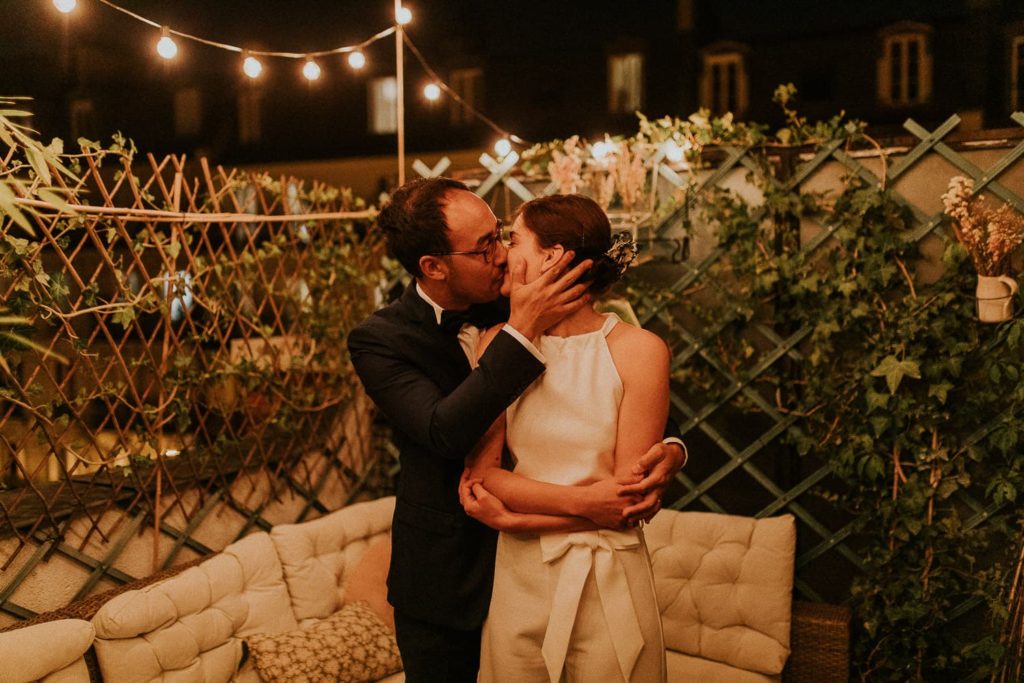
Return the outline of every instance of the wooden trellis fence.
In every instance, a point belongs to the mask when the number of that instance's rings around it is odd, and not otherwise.
[[[143,180],[123,158],[101,167],[97,156],[82,156],[82,183],[68,188],[82,205],[76,218],[45,216],[36,221],[36,239],[15,233],[0,235],[0,303],[34,319],[30,335],[42,349],[1,351],[10,368],[0,368],[0,558],[0,616],[9,622],[218,549],[255,528],[298,521],[337,507],[384,480],[377,457],[387,446],[371,444],[365,408],[345,363],[344,333],[370,312],[380,254],[351,198],[324,187],[200,167],[191,179],[181,158],[150,159]],[[672,405],[698,461],[679,475],[673,507],[763,516],[789,511],[799,520],[798,591],[808,599],[842,600],[845,586],[836,583],[863,568],[856,548],[848,545],[855,523],[808,494],[832,474],[826,459],[794,457],[778,438],[800,424],[800,416],[785,412],[756,386],[758,378],[782,364],[806,364],[799,347],[810,331],[756,327],[762,343],[742,372],[724,365],[713,351],[726,325],[708,330],[669,313],[693,288],[705,288],[728,301],[729,289],[708,274],[727,255],[683,207],[660,220],[638,226],[650,263],[677,298],[643,305],[642,323],[660,333],[673,347],[673,368],[701,362],[719,377],[722,389],[712,401],[674,385]],[[954,147],[944,141],[959,121],[954,117],[932,132],[908,121],[917,143],[885,154],[851,154],[836,142],[803,159],[796,150],[786,184],[794,193],[839,186],[843,173],[855,173],[870,183],[885,181],[916,218],[911,238],[927,245],[941,229],[940,196],[951,174],[970,176],[976,185],[1024,212],[1024,141],[1004,141]],[[515,174],[517,159],[483,157],[475,190],[505,216],[520,202],[556,188]],[[725,147],[716,166],[696,173],[697,190],[724,187],[754,196],[745,174],[760,171],[751,149]],[[979,526],[1000,510],[960,491],[960,502],[973,513],[964,524]],[[654,169],[664,197],[689,180],[661,162]],[[827,226],[802,226],[804,252],[821,249],[831,235]],[[414,165],[420,175],[438,175],[448,170],[443,162]],[[995,416],[970,438],[979,442],[1004,416]],[[755,406],[757,417],[735,424],[745,405]],[[955,608],[962,615],[978,604],[973,598]]]
[[[711,329],[687,325],[685,319],[668,315],[692,289],[709,289],[726,301],[733,298],[726,285],[708,276],[710,269],[728,255],[707,236],[685,203],[665,218],[642,226],[638,235],[673,298],[646,303],[640,322],[661,334],[673,349],[673,370],[691,363],[706,363],[719,378],[721,390],[712,402],[674,387],[670,400],[686,437],[692,443],[696,463],[679,474],[679,485],[672,507],[765,517],[789,511],[799,522],[796,589],[804,598],[816,601],[843,601],[851,576],[865,568],[857,550],[846,544],[857,523],[807,495],[831,476],[831,465],[825,457],[797,457],[779,443],[779,437],[800,424],[800,417],[778,405],[755,386],[761,376],[782,363],[804,364],[799,344],[812,332],[810,327],[787,331],[760,324],[755,327],[762,343],[750,364],[737,371],[726,366],[713,351],[729,321]],[[811,152],[799,148],[773,150],[780,158],[774,167],[782,172],[781,158],[788,155],[789,169],[783,189],[795,193],[841,188],[843,174],[855,174],[871,185],[884,184],[913,214],[916,226],[906,238],[920,243],[943,238],[941,197],[951,176],[962,175],[974,180],[974,194],[989,192],[1024,214],[1024,140],[1020,135],[959,145],[959,152],[944,141],[960,122],[955,114],[932,132],[909,119],[904,128],[918,140],[912,145],[853,154],[845,150],[841,140]],[[531,179],[515,172],[517,160],[515,152],[499,162],[485,153],[480,160],[482,171],[468,175],[478,195],[488,198],[498,215],[510,215],[518,203],[556,190],[555,184]],[[763,171],[751,148],[723,146],[717,152],[724,157],[714,167],[697,171],[695,193],[721,186],[748,197],[759,194],[744,175]],[[987,505],[961,490],[958,501],[972,513],[964,522],[968,529],[983,524],[1000,510],[1000,505]],[[826,226],[801,226],[803,252],[810,254],[826,245],[832,231]],[[656,163],[653,172],[665,197],[688,180],[665,163]],[[996,415],[967,439],[973,445],[989,434],[1007,416]],[[438,175],[448,167],[443,159],[432,169],[419,161],[415,167],[422,176]],[[950,618],[964,615],[982,601],[972,597],[956,607]],[[1024,113],[1015,113],[1012,120],[1024,127]],[[752,411],[738,407],[739,401],[756,408]]]
[[[0,391],[0,622],[25,618],[154,571],[216,551],[253,529],[316,517],[386,483],[375,456],[386,451],[371,444],[368,407],[348,366],[344,341],[348,330],[372,311],[382,251],[367,230],[372,215],[345,190],[200,165],[187,170],[184,156],[133,164],[129,155],[85,150],[76,179],[52,171],[74,213],[43,208],[34,221],[34,237],[12,225],[0,237],[0,306],[32,322],[16,331],[36,345],[28,349],[4,343]]]

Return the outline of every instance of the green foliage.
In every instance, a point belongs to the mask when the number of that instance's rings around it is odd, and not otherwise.
[[[690,289],[683,301],[649,281],[635,278],[630,287],[639,314],[658,308],[670,312],[669,335],[677,328],[700,331],[701,353],[742,380],[762,357],[765,346],[757,330],[770,327],[782,338],[804,331],[801,363],[777,363],[756,378],[756,389],[785,413],[799,417],[783,438],[794,450],[830,464],[835,476],[816,493],[847,511],[855,531],[845,542],[857,552],[866,569],[852,584],[850,600],[855,612],[854,667],[863,679],[901,681],[951,680],[995,670],[1002,654],[998,634],[1006,616],[1006,589],[1024,515],[1019,504],[1024,486],[1024,381],[1024,319],[993,326],[976,322],[973,295],[975,276],[959,245],[948,241],[938,280],[913,277],[917,266],[928,260],[906,236],[914,225],[911,214],[887,191],[851,174],[834,194],[815,194],[786,186],[784,172],[765,149],[783,142],[814,146],[869,144],[860,122],[832,121],[810,124],[789,107],[795,91],[784,85],[775,93],[787,116],[788,127],[771,140],[746,131],[758,168],[747,175],[764,199],[752,204],[734,192],[712,187],[698,193],[694,184],[686,193],[689,215],[710,229],[722,254]],[[708,362],[687,362],[674,371],[680,385],[710,404],[730,390]],[[965,629],[954,610],[972,599],[984,608],[971,616],[983,629]],[[747,398],[737,397],[736,407],[752,413],[763,410]],[[657,121],[658,130],[685,129],[686,123]],[[810,225],[829,235],[816,240]]]
[[[7,205],[0,202],[0,281],[7,295],[0,310],[0,391],[35,419],[37,435],[49,434],[66,447],[77,433],[88,437],[67,451],[90,449],[83,463],[119,468],[125,477],[139,477],[170,447],[202,465],[223,460],[248,467],[301,457],[338,439],[335,422],[351,404],[355,380],[348,367],[345,341],[348,331],[372,311],[375,288],[386,278],[379,240],[363,220],[238,223],[170,223],[71,213],[45,220],[45,236],[24,230]],[[23,198],[33,192],[59,210],[67,207],[43,192],[42,182],[59,173],[72,178],[87,157],[92,166],[113,165],[115,182],[132,186],[144,205],[158,209],[173,208],[143,190],[159,186],[130,176],[135,144],[118,134],[108,145],[80,139],[81,155],[63,155],[60,141],[39,149],[26,128],[10,127],[0,111],[0,139],[13,145],[9,158],[26,180],[0,173],[0,185]],[[265,174],[233,174],[211,195],[194,200],[199,210],[222,211],[215,203],[239,199],[242,212],[257,213],[262,205],[292,214],[362,210],[366,204],[347,188],[289,186]],[[25,369],[16,365],[47,356],[69,362],[54,349],[71,351],[68,373],[77,379],[60,390],[41,382],[20,385]],[[86,416],[115,413],[128,418],[114,445],[95,446],[97,431],[111,428]],[[84,196],[68,198],[83,204],[95,178],[88,171],[76,185]],[[187,296],[193,305],[180,320],[171,315]],[[70,432],[56,431],[70,414],[76,416]],[[28,221],[31,209],[17,203]],[[0,418],[0,428],[9,429],[11,423]]]

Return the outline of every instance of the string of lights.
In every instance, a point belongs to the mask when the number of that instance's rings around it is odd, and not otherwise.
[[[432,68],[406,32],[404,36],[405,44],[432,81],[424,89],[424,96],[431,100],[436,100],[440,95],[440,91],[445,93],[467,111],[477,118],[503,138],[520,145],[526,145],[531,144],[518,136],[509,132],[470,104],[438,76],[437,72]],[[432,86],[438,89],[433,91]]]
[[[173,37],[198,43],[211,47],[241,54],[243,59],[243,72],[250,78],[255,79],[261,75],[264,67],[259,57],[304,60],[303,74],[309,81],[318,80],[322,70],[315,60],[327,56],[347,54],[349,66],[357,70],[366,65],[365,49],[374,43],[395,33],[396,26],[387,27],[359,43],[322,50],[304,52],[250,49],[177,30],[148,18],[108,0],[95,0],[101,4],[160,31],[160,37],[156,45],[156,52],[161,58],[169,60],[177,56],[179,49]],[[56,10],[68,15],[77,8],[78,0],[52,0]],[[411,11],[404,7],[396,14],[396,23],[405,24],[412,20]]]
[[[389,27],[372,36],[361,43],[355,45],[343,46],[325,50],[301,53],[297,52],[258,50],[248,49],[171,29],[107,0],[97,0],[101,3],[146,24],[172,35],[213,47],[254,56],[274,57],[292,59],[308,59],[339,54],[359,52],[371,44],[394,33],[395,27]]]
[[[303,76],[311,82],[320,78],[322,70],[316,60],[323,57],[347,54],[348,65],[355,70],[361,70],[367,63],[365,52],[367,47],[382,39],[395,34],[399,25],[404,26],[412,21],[412,13],[407,7],[399,7],[395,16],[396,25],[385,28],[360,43],[315,51],[304,52],[250,49],[177,30],[141,15],[117,4],[111,0],[95,0],[101,4],[160,31],[160,37],[156,44],[156,52],[162,59],[173,60],[179,52],[174,37],[194,42],[210,47],[240,54],[242,58],[242,71],[248,77],[255,80],[263,73],[263,64],[259,58],[279,58],[305,61],[302,70]],[[430,65],[406,32],[402,30],[401,37],[430,80],[423,89],[423,97],[434,102],[444,93],[466,111],[501,136],[495,147],[503,157],[511,148],[511,143],[528,146],[529,142],[503,128],[468,102],[454,89],[447,84]],[[77,8],[79,0],[52,0],[54,7],[62,13],[69,14]]]

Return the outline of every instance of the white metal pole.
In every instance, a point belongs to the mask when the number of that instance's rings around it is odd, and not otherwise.
[[[398,186],[405,184],[405,129],[404,106],[404,58],[403,54],[404,26],[397,20],[402,6],[402,0],[395,0],[394,4],[396,27],[396,56],[397,120],[398,168]]]

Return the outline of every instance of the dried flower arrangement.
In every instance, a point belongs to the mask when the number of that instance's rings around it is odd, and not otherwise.
[[[1024,242],[1024,217],[1007,204],[994,209],[984,203],[980,197],[973,196],[974,182],[959,175],[950,179],[947,191],[942,197],[946,214],[951,217],[955,236],[967,251],[979,275],[986,276],[1007,275],[1010,270],[1012,253]]]
[[[576,136],[560,141],[537,146],[525,152],[523,168],[528,176],[548,175],[559,193],[566,194],[581,192],[595,199],[605,211],[626,212],[650,211],[653,200],[654,181],[651,175],[656,148],[642,136],[624,139],[605,135],[603,139],[589,143]]]

